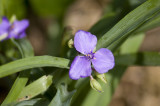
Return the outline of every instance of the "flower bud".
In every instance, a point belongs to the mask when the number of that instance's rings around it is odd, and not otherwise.
[[[10,20],[10,23],[12,23],[16,20],[16,16],[14,15],[13,14]]]
[[[74,42],[71,38],[68,42],[68,44],[69,48],[73,48]]]
[[[101,74],[97,72],[95,72],[95,74],[102,82],[107,83],[107,81],[105,75],[106,74]]]
[[[90,84],[93,89],[99,92],[103,92],[102,88],[98,81],[96,80],[91,76],[90,79]]]

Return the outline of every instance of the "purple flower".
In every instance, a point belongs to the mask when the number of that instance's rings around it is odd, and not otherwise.
[[[26,29],[29,25],[29,21],[24,19],[25,20],[18,21],[16,20],[11,24],[7,18],[5,16],[4,18],[3,16],[2,21],[0,25],[0,40],[2,40],[12,38],[19,39],[25,37],[26,35],[25,31]]]
[[[86,77],[91,76],[92,69],[91,68],[91,62],[94,67],[94,68],[98,73],[102,74],[107,72],[114,67],[115,63],[114,61],[114,57],[111,51],[105,48],[102,48],[95,52],[94,51],[95,48],[97,43],[97,39],[95,35],[93,35],[89,32],[84,31],[80,30],[75,34],[74,41],[74,45],[77,51],[83,54],[83,56],[76,56],[72,63],[69,71],[69,75],[71,79],[76,80],[80,78],[82,78]]]

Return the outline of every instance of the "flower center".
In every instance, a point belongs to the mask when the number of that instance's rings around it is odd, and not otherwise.
[[[9,29],[9,30],[13,30],[14,29],[14,25],[12,24]]]
[[[87,59],[89,60],[94,59],[94,53],[92,52],[87,54],[86,55]]]

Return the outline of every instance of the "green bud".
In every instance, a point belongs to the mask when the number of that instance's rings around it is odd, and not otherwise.
[[[68,44],[69,48],[73,48],[74,42],[71,38],[68,42]]]
[[[93,89],[99,92],[103,92],[102,88],[98,81],[96,80],[91,76],[90,79],[90,84]]]
[[[16,19],[16,15],[12,15],[11,20],[10,18],[10,23],[13,23]]]
[[[95,74],[102,82],[107,83],[107,81],[105,75],[106,74],[101,74],[97,72],[95,72]]]

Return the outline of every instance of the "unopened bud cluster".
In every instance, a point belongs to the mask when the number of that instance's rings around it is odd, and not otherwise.
[[[99,92],[103,92],[103,90],[99,82],[91,76],[90,77],[90,84],[93,89]],[[106,84],[107,82],[105,75],[106,74],[100,74],[96,72],[95,73],[95,74],[97,77],[98,78],[103,82]]]
[[[74,42],[71,38],[68,42],[68,46],[69,48],[73,48],[74,46]]]

